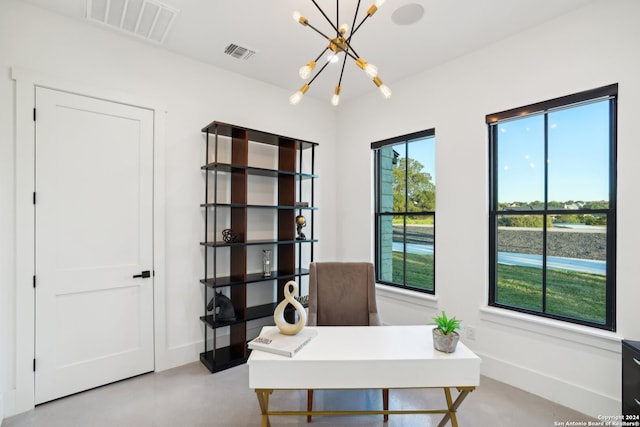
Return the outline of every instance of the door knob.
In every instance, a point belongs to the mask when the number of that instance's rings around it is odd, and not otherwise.
[[[133,278],[147,278],[151,277],[150,271],[148,270],[144,271],[142,271],[141,274],[135,275],[133,275]]]

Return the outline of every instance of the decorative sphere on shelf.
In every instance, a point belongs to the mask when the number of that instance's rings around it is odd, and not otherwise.
[[[295,238],[298,240],[305,240],[306,238],[305,234],[303,233],[302,232],[302,228],[306,226],[306,220],[304,216],[300,215],[297,215],[295,219],[297,230],[298,236]]]

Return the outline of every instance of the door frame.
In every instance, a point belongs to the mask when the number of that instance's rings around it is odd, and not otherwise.
[[[18,67],[11,67],[11,77],[15,82],[16,148],[16,249],[16,312],[15,393],[13,397],[13,412],[10,407],[8,413],[20,413],[35,408],[35,373],[33,369],[33,361],[35,353],[35,295],[33,280],[35,264],[35,212],[33,200],[35,181],[35,126],[33,116],[36,86],[147,109],[153,111],[153,267],[155,273],[153,286],[154,332],[154,371],[160,371],[168,368],[166,332],[164,222],[164,171],[165,125],[166,109],[156,103],[113,90],[42,74]]]

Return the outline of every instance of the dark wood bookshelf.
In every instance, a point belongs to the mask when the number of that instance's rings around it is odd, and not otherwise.
[[[205,226],[205,240],[200,242],[204,255],[204,278],[199,281],[204,287],[204,314],[199,318],[204,324],[204,350],[200,356],[202,363],[213,373],[245,362],[250,354],[247,345],[247,322],[272,317],[276,305],[284,299],[283,287],[290,280],[299,281],[310,273],[302,265],[302,250],[308,251],[308,259],[312,260],[315,242],[313,224],[314,213],[318,209],[314,204],[314,183],[317,178],[314,169],[316,143],[214,121],[203,128],[206,139],[206,161],[201,168],[205,177],[205,202],[200,205],[203,210]],[[253,239],[248,224],[248,212],[253,209],[273,211],[275,228],[273,239]],[[272,263],[277,260],[270,276],[247,271],[248,247],[263,246],[273,251]],[[277,200],[272,204],[248,204],[251,192],[249,176],[254,180],[271,180]],[[207,307],[209,301],[219,298],[217,292],[223,292],[232,302],[236,319],[232,321],[215,321],[215,310],[209,311]],[[255,306],[247,306],[248,286],[255,287],[268,286],[276,289],[274,302]],[[276,169],[258,167],[250,163],[251,152],[261,144],[273,146],[266,151],[273,153]],[[227,242],[214,238],[209,240],[220,228],[217,223],[220,212],[224,219],[224,228],[229,228],[237,234],[237,241]],[[306,239],[296,239],[295,220],[303,211],[307,220]],[[228,182],[228,194],[225,200],[219,200],[218,179]],[[219,345],[223,333],[228,333],[228,346]],[[307,189],[306,200],[301,200],[303,182]],[[219,152],[224,152],[226,157],[223,162],[219,158]],[[287,315],[290,319],[295,313],[288,311]],[[226,272],[218,276],[217,270]]]

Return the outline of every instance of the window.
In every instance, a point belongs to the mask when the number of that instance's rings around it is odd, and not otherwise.
[[[508,111],[487,116],[490,144],[490,305],[614,331],[615,325],[616,151],[616,84]]]
[[[435,291],[434,276],[434,260],[435,192],[436,179],[435,172],[435,133],[433,129],[371,144],[375,154],[375,171],[376,193],[375,211],[376,249],[376,274],[378,282],[400,287],[432,293]]]

